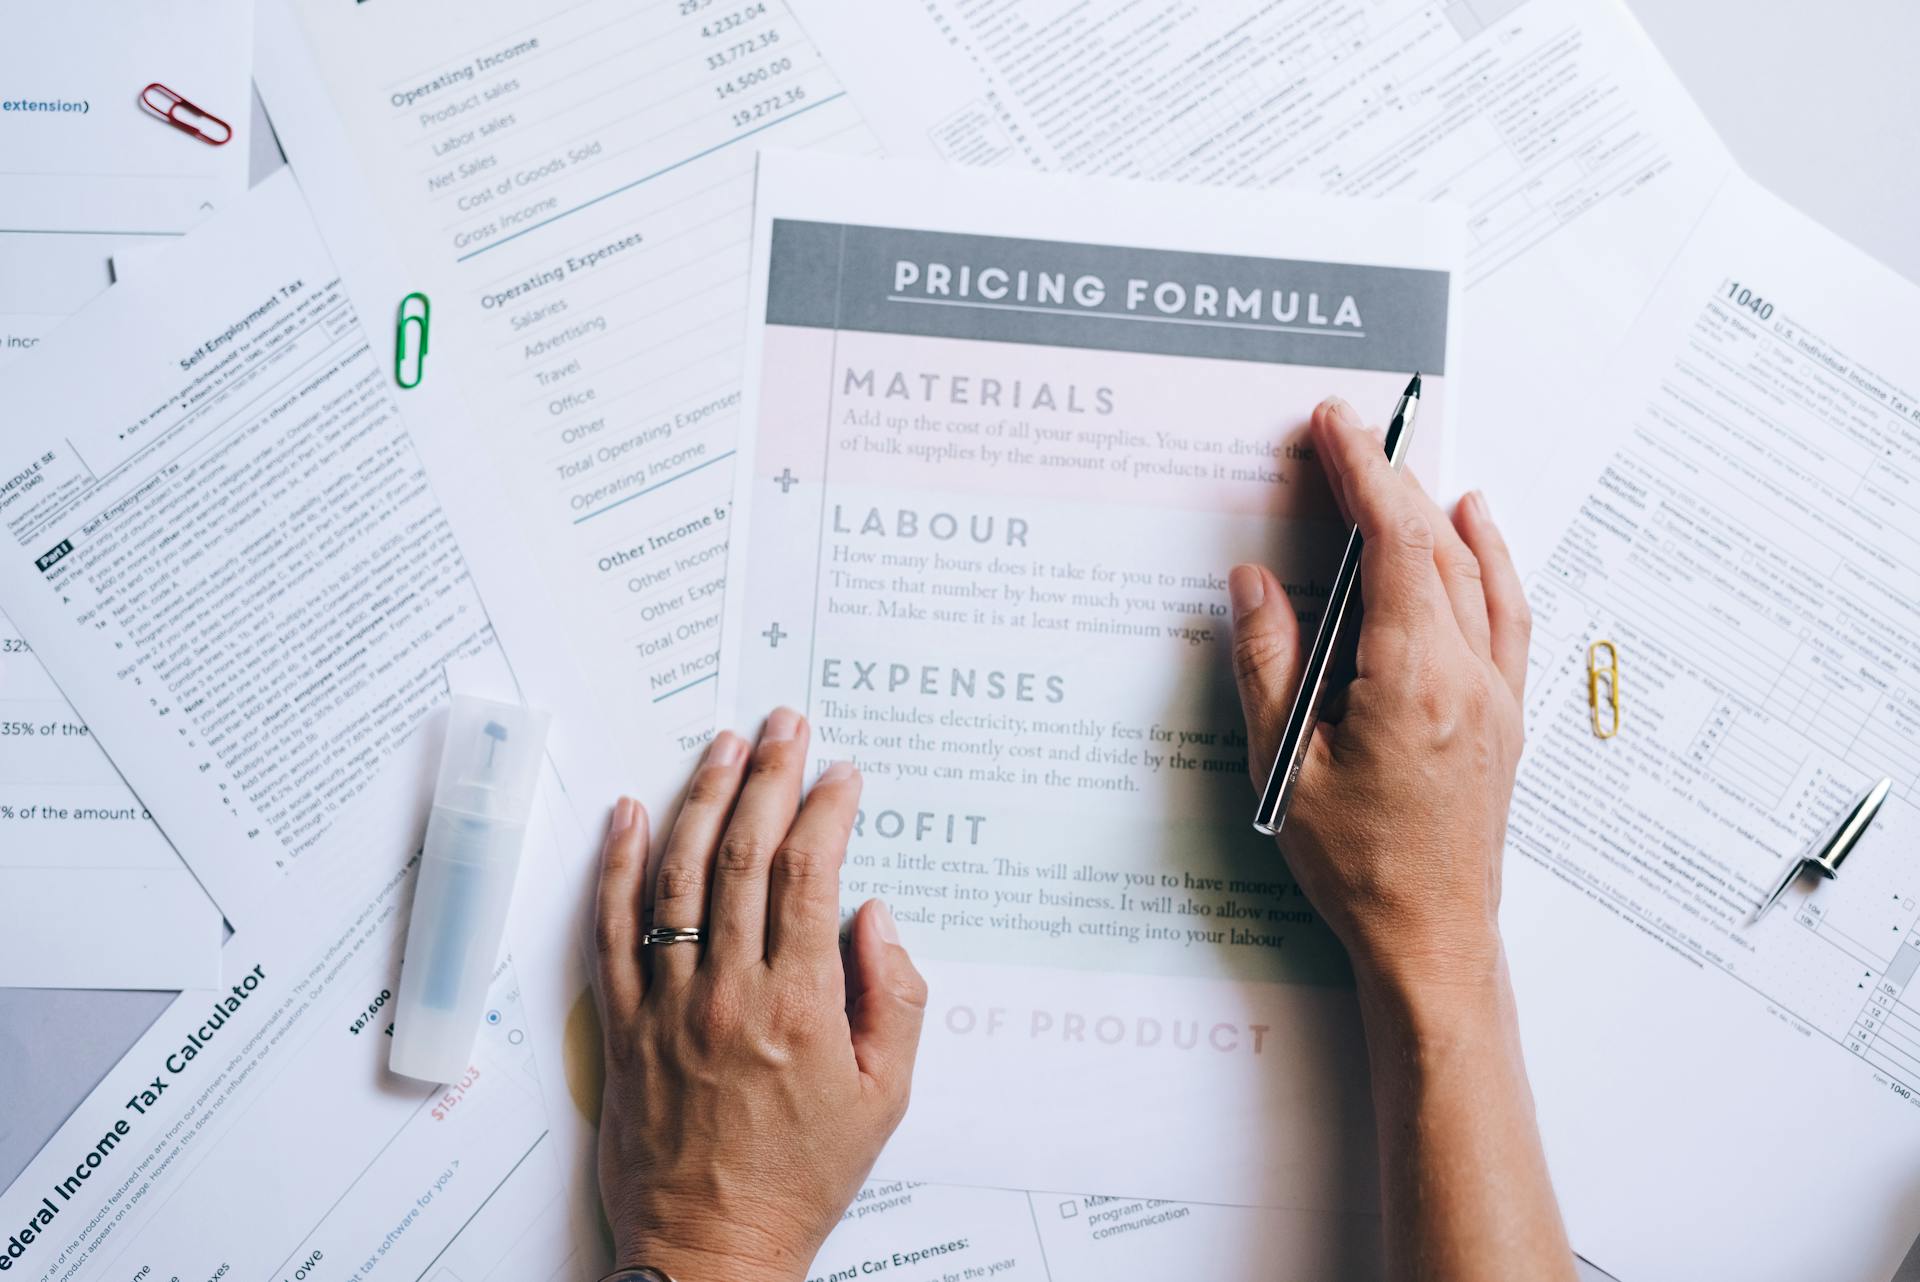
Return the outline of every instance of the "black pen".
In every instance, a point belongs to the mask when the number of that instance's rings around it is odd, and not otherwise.
[[[1267,835],[1277,834],[1284,823],[1294,787],[1312,737],[1332,655],[1336,647],[1359,574],[1363,540],[1357,526],[1352,529],[1295,698],[1275,760],[1256,813],[1254,828]],[[1398,472],[1405,462],[1419,405],[1422,380],[1417,372],[1400,398],[1385,437],[1385,451],[1391,467]]]

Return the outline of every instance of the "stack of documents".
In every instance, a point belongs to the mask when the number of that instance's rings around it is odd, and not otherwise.
[[[1226,660],[1225,570],[1265,559],[1311,618],[1341,529],[1298,430],[1329,391],[1380,414],[1414,369],[1429,388],[1414,466],[1431,489],[1485,488],[1527,570],[1538,623],[1504,919],[1548,1154],[1578,1250],[1620,1278],[1887,1278],[1920,1228],[1920,1018],[1903,1000],[1920,960],[1920,899],[1904,870],[1920,753],[1919,583],[1920,361],[1900,343],[1920,296],[1745,180],[1619,3],[1513,0],[1035,6],[644,3],[339,5],[263,0],[254,73],[292,168],[240,197],[242,147],[211,147],[139,115],[126,82],[161,80],[241,119],[251,29],[164,74],[76,54],[135,47],[125,34],[50,25],[35,39],[76,59],[29,98],[97,105],[31,120],[43,213],[8,187],[0,290],[0,394],[13,416],[0,464],[0,664],[1,793],[0,893],[47,928],[0,938],[0,981],[190,985],[0,1200],[5,1269],[45,1282],[153,1276],[589,1278],[605,1263],[593,1171],[599,1037],[575,939],[606,801],[629,791],[662,815],[715,724],[749,725],[776,700],[809,712],[819,760],[853,757],[868,779],[847,889],[889,899],[934,988],[914,1109],[814,1272],[1090,1281],[1165,1265],[1209,1276],[1367,1277],[1378,1271],[1377,1176],[1359,1030],[1343,956],[1247,817],[1244,744]],[[541,704],[557,714],[530,863],[472,1066],[432,1089],[384,1071],[406,908],[441,708],[453,687]],[[1764,889],[1869,775],[1897,787],[1847,873],[1750,922]],[[1597,637],[1617,643],[1629,684],[1621,735],[1592,736],[1584,656]],[[431,300],[431,357],[414,387],[391,367],[399,306]],[[88,305],[124,235],[183,231],[212,218]],[[1608,388],[1592,419],[1568,424],[1566,385]],[[1779,1232],[1782,1177],[1820,1233]],[[1778,1110],[1817,1083],[1818,1124]],[[138,867],[131,881],[99,872],[109,845]],[[108,103],[146,132],[123,154]]]
[[[160,81],[239,121],[251,100],[252,7],[241,0],[112,0],[83,6],[25,6],[8,13],[0,54],[0,312],[0,369],[30,353],[46,333],[109,286],[112,259],[130,249],[171,240],[246,191],[246,145],[209,146],[167,126],[139,105],[142,87]],[[221,916],[34,657],[30,644],[0,616],[0,902],[27,906],[0,935],[0,985],[185,989],[214,985],[220,977]]]

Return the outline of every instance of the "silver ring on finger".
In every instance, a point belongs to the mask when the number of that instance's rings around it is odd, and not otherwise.
[[[704,934],[704,928],[697,926],[689,927],[654,927],[645,932],[640,941],[642,946],[668,945],[682,943],[700,943]]]

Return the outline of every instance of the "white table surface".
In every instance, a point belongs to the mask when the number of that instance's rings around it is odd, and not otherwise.
[[[1916,97],[1913,52],[1920,47],[1920,4],[1912,0],[1850,0],[1844,4],[1797,0],[1628,0],[1739,161],[1754,177],[1910,279],[1920,283],[1920,97]],[[11,1182],[66,1117],[166,1006],[170,994],[0,989],[0,1188]],[[256,181],[280,161],[256,102],[252,139]],[[1899,1272],[1900,1282],[1920,1282],[1919,1246]]]

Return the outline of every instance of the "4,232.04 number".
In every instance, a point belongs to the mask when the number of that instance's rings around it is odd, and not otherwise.
[[[720,36],[733,29],[767,15],[767,6],[764,0],[756,0],[751,3],[730,11],[706,17],[701,26],[701,36],[709,38]],[[707,14],[715,0],[676,0],[680,17],[690,17]]]

